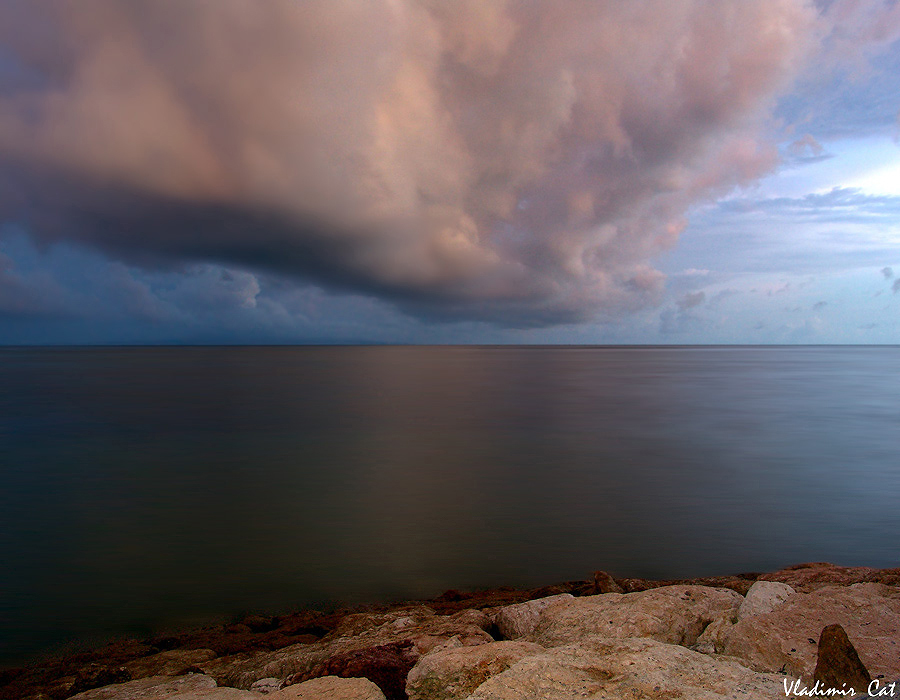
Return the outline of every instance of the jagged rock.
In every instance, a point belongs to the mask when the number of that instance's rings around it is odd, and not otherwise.
[[[576,698],[593,698],[597,700],[617,700],[621,698],[639,698],[643,700],[686,698],[693,700],[721,700],[736,698],[752,698],[756,700],[784,699],[784,678],[776,675],[756,673],[734,662],[706,656],[677,645],[665,644],[649,639],[606,639],[592,636],[581,643],[550,649],[543,653],[524,658],[505,671],[488,679],[467,700],[572,700]]]
[[[111,685],[87,691],[74,696],[69,700],[259,700],[260,695],[231,688],[219,688],[211,677],[198,674],[191,674],[177,677],[160,676],[144,678],[119,684]]]
[[[475,622],[488,626],[489,622],[486,616],[475,611],[465,611],[448,616],[438,616],[425,607],[401,609],[385,613],[367,613],[349,616],[319,642],[311,644],[300,644],[269,652],[259,652],[219,658],[199,665],[203,672],[215,678],[221,684],[245,689],[261,678],[305,680],[320,675],[335,674],[327,670],[329,660],[343,658],[348,665],[352,660],[355,668],[362,668],[366,650],[377,650],[368,657],[374,662],[370,669],[373,675],[380,673],[377,659],[386,660],[384,646],[408,644],[411,667],[420,656],[443,646],[466,646],[489,643],[495,640]]]
[[[591,635],[606,637],[648,637],[671,644],[693,645],[706,626],[723,615],[734,615],[742,599],[741,595],[731,590],[694,586],[669,586],[630,594],[606,594],[578,598],[546,607],[541,613],[537,626],[528,639],[546,647],[559,646],[575,643]]]
[[[375,684],[364,678],[344,678],[332,676],[323,676],[298,684],[290,686],[266,696],[266,700],[385,700],[385,696]]]
[[[791,586],[783,583],[771,581],[757,581],[751,586],[739,608],[737,615],[738,619],[754,615],[769,613],[796,592]]]
[[[624,589],[619,585],[611,575],[604,571],[594,571],[594,585],[593,594],[616,593],[625,593]]]
[[[446,649],[423,656],[409,673],[406,684],[406,692],[410,700],[463,700],[488,678],[504,671],[523,657],[545,652],[544,648],[534,643],[515,641],[501,641],[477,646]]]
[[[576,599],[570,594],[565,593],[503,607],[496,610],[494,616],[494,622],[502,639],[509,640],[521,638],[533,633],[541,614],[546,608],[556,605],[566,605]]]
[[[208,649],[176,649],[178,650],[165,651],[138,659],[128,663],[124,667],[130,675],[131,680],[152,676],[175,676],[185,674],[189,669],[216,657],[216,653]]]
[[[900,590],[877,583],[861,583],[848,586],[831,586],[819,588],[809,593],[796,593],[769,613],[745,617],[722,633],[718,651],[738,659],[751,668],[762,671],[782,671],[810,682],[816,663],[817,640],[823,627],[835,623],[842,625],[852,638],[861,658],[873,675],[883,674],[887,677],[897,677],[900,673]]]
[[[858,693],[864,691],[869,685],[872,679],[843,627],[838,624],[827,625],[822,631],[819,640],[817,662],[814,672],[814,681],[818,681],[826,688],[852,688]]]

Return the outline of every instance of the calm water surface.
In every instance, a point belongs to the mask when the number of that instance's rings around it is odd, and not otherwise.
[[[448,588],[539,585],[587,576],[599,567],[621,576],[674,577],[770,569],[807,560],[900,567],[900,347],[709,348],[332,347],[304,348],[0,349],[0,659],[8,661],[67,642],[160,631],[212,621],[244,611],[286,611],[298,607],[433,596]]]

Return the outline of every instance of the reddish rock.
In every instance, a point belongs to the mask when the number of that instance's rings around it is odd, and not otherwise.
[[[857,693],[861,693],[868,687],[872,680],[868,670],[860,659],[857,652],[841,624],[831,624],[822,629],[818,645],[818,656],[814,674],[814,681],[820,682],[825,689],[833,688],[840,690],[851,688]]]

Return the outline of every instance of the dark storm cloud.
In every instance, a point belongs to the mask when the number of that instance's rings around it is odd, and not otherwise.
[[[533,326],[616,317],[659,301],[663,278],[646,260],[676,243],[689,205],[754,180],[776,164],[777,151],[758,136],[778,94],[792,82],[840,7],[835,2],[824,18],[805,0],[675,0],[623,3],[386,0],[361,3],[354,0],[153,2],[8,0],[0,11],[0,214],[24,223],[38,240],[87,243],[128,264],[174,268],[202,261],[220,262],[383,298],[422,318],[476,318],[510,326]],[[837,38],[829,45],[836,56],[847,41]]]

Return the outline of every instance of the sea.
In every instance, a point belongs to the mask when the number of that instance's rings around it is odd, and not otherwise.
[[[298,347],[0,348],[0,663],[5,665],[118,637],[144,636],[236,619],[242,615],[427,598],[452,588],[530,587],[589,577],[598,568],[618,576],[668,578],[764,571],[811,560],[889,568],[900,564],[900,347],[736,347],[308,346]]]

